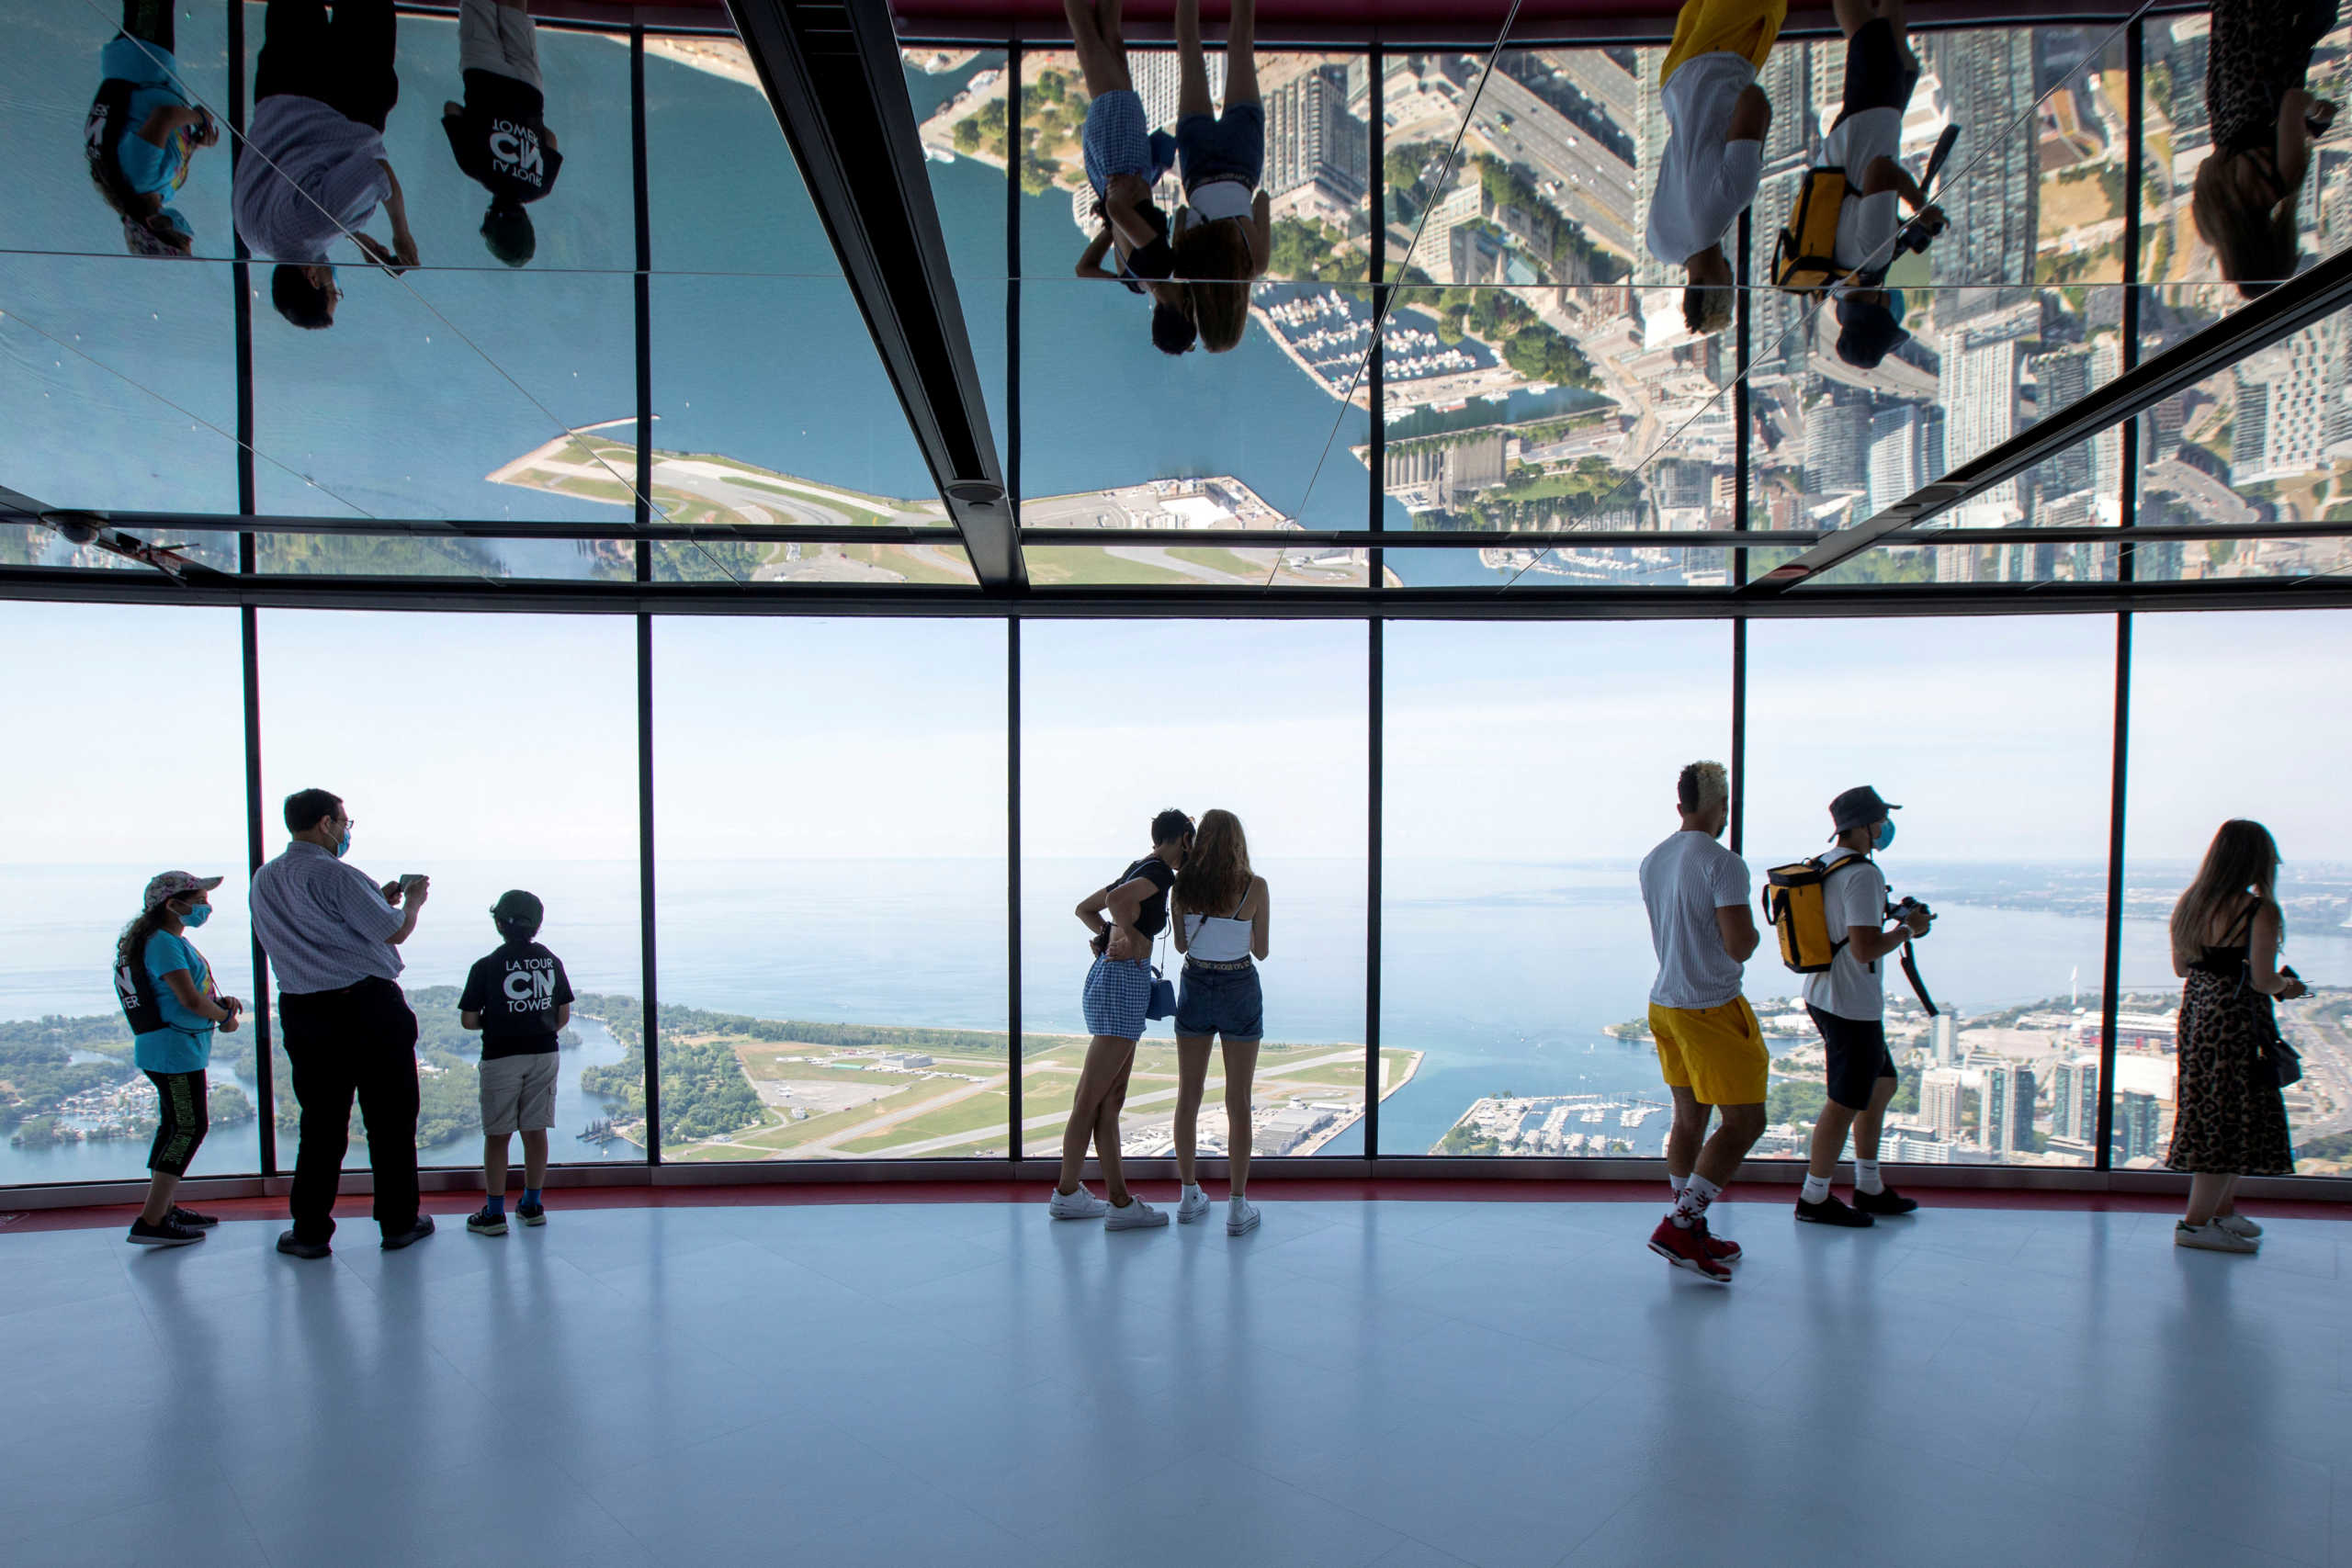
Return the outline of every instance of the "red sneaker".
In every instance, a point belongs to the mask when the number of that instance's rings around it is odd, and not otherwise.
[[[1705,1219],[1702,1217],[1695,1222],[1695,1226],[1710,1257],[1727,1265],[1736,1265],[1742,1258],[1742,1249],[1736,1242],[1713,1236]]]
[[[1709,1252],[1705,1229],[1699,1224],[1687,1228],[1676,1226],[1670,1218],[1662,1219],[1648,1242],[1649,1249],[1676,1266],[1714,1284],[1728,1284],[1734,1279],[1730,1269]]]

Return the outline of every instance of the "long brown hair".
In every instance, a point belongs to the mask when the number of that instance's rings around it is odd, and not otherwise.
[[[1253,877],[1244,829],[1235,814],[1218,807],[1205,812],[1199,821],[1196,838],[1173,886],[1173,900],[1180,910],[1216,917],[1229,916],[1239,904],[1251,886]]]
[[[142,963],[146,944],[153,936],[162,930],[171,898],[159,901],[126,925],[118,940],[117,968],[132,966]],[[141,972],[133,966],[130,971],[135,976]]]
[[[1195,226],[1174,242],[1177,278],[1184,280],[1189,312],[1198,330],[1200,345],[1210,353],[1227,352],[1238,344],[1246,332],[1251,298],[1250,256],[1248,239],[1233,222],[1219,222]]]
[[[2236,173],[2242,160],[2252,159],[2252,152],[2225,153],[2216,150],[2199,164],[2193,183],[2191,214],[2196,230],[2214,252],[2222,276],[2237,285],[2243,297],[2256,298],[2294,275],[2297,264],[2296,191],[2289,188],[2276,203],[2248,193],[2247,182]]]
[[[2233,917],[2234,901],[2252,892],[2257,900],[2256,908],[2278,909],[2274,889],[2279,859],[2273,837],[2264,825],[2249,819],[2230,819],[2219,829],[2194,879],[2174,907],[2170,923],[2170,940],[2176,954],[2193,957],[2212,943],[2209,940],[2225,914]]]

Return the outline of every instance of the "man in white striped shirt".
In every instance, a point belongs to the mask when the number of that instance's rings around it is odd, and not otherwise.
[[[271,276],[272,303],[290,324],[313,329],[331,327],[341,295],[328,254],[333,243],[347,234],[369,259],[398,272],[419,263],[401,187],[385,151],[384,130],[400,91],[394,67],[396,20],[392,0],[336,0],[331,16],[325,0],[268,0],[266,39],[256,67],[254,107],[234,177],[233,209],[237,231],[253,251],[277,263]],[[394,236],[390,248],[359,230],[381,204]]]
[[[308,1259],[327,1257],[354,1095],[365,1119],[374,1185],[373,1213],[386,1249],[402,1249],[433,1231],[432,1218],[420,1214],[415,1136],[420,1097],[414,1051],[419,1027],[396,980],[403,966],[397,949],[413,931],[430,885],[422,876],[379,886],[344,861],[354,825],[339,796],[309,788],[286,798],[284,815],[291,839],[285,852],[256,871],[248,896],[254,931],[278,979],[280,1032],[302,1116],[290,1206],[294,1227],[280,1235],[278,1251]]]

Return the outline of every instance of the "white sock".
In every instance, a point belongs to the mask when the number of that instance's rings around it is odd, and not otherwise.
[[[1820,1203],[1829,1197],[1830,1186],[1829,1179],[1815,1177],[1808,1173],[1804,1179],[1801,1195],[1802,1201],[1810,1203]]]
[[[1244,1193],[1240,1191],[1233,1191],[1230,1196],[1229,1204],[1237,1213],[1250,1206]]]
[[[1688,1179],[1669,1215],[1670,1220],[1679,1228],[1688,1228],[1696,1222],[1703,1220],[1708,1208],[1721,1190],[1713,1183],[1694,1175]]]
[[[1669,1173],[1668,1179],[1673,1193],[1679,1198],[1690,1178],[1687,1176],[1680,1176]]]
[[[1865,1160],[1859,1157],[1854,1160],[1856,1191],[1876,1195],[1883,1190],[1879,1163],[1876,1159]]]

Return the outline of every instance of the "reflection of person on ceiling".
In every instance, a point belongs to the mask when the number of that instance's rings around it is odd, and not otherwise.
[[[442,124],[460,170],[489,191],[491,199],[480,231],[491,254],[511,267],[527,265],[536,252],[536,233],[524,204],[540,199],[553,187],[563,160],[545,122],[543,85],[526,0],[462,0],[458,31],[465,101],[444,103]]]
[[[1921,68],[1907,41],[1903,0],[1835,0],[1835,10],[1847,40],[1842,106],[1825,140],[1824,161],[1847,175],[1832,259],[1855,285],[1838,290],[1837,354],[1846,364],[1872,370],[1910,334],[1902,327],[1903,296],[1883,286],[1905,223],[1902,207],[1911,208],[1921,232],[1931,238],[1945,229],[1946,216],[1899,162],[1903,125]]]
[[[256,67],[254,111],[235,177],[234,208],[237,230],[253,251],[274,261],[272,300],[281,316],[296,326],[316,329],[333,325],[341,295],[327,254],[335,239],[348,236],[368,259],[398,272],[418,264],[401,191],[384,148],[383,129],[399,95],[394,62],[396,23],[392,0],[334,0],[331,12],[326,0],[267,0],[265,42]],[[390,248],[359,230],[381,204],[394,236]]]
[[[1200,30],[1199,0],[1178,0],[1175,17],[1180,65],[1177,149],[1185,201],[1175,220],[1177,266],[1203,345],[1211,353],[1227,352],[1238,344],[1247,327],[1252,280],[1265,273],[1271,257],[1270,202],[1261,185],[1264,157],[1264,119],[1254,62],[1254,0],[1232,0],[1227,47],[1226,101],[1222,116],[1214,113]]]
[[[205,108],[193,103],[177,78],[173,0],[124,0],[121,28],[100,53],[101,84],[85,125],[85,152],[92,178],[102,197],[121,219],[126,245],[132,254],[186,257],[193,251],[193,227],[169,201],[184,182],[196,151],[219,141],[218,124]]]
[[[2197,168],[2191,212],[2197,230],[2215,253],[2221,273],[2250,299],[2295,274],[2298,264],[2298,199],[2311,164],[2311,142],[2332,125],[2336,107],[2310,94],[2305,80],[2314,45],[2336,26],[2337,0],[2217,0],[2212,8],[2206,91],[2213,149]]]
[[[1724,330],[1732,321],[1734,270],[1723,249],[1723,239],[1755,197],[1772,109],[1756,77],[1770,52],[1787,11],[1787,0],[1686,0],[1661,70],[1661,103],[1669,127],[1647,221],[1646,244],[1656,259],[1686,271],[1683,316],[1689,331],[1701,335]]]
[[[1121,0],[1063,0],[1090,102],[1080,138],[1086,176],[1095,194],[1094,216],[1102,225],[1075,268],[1080,277],[1114,279],[1154,299],[1152,341],[1167,354],[1188,352],[1196,334],[1183,304],[1182,286],[1170,281],[1175,269],[1167,217],[1151,199],[1151,188],[1176,161],[1173,139],[1150,128],[1130,76],[1121,28]],[[1114,260],[1114,269],[1102,265],[1107,255]]]

